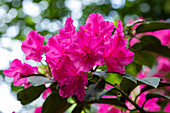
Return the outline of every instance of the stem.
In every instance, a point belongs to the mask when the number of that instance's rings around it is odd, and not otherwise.
[[[93,71],[94,72],[98,69],[99,65],[97,65]]]
[[[114,87],[123,94],[128,101],[135,106],[137,110],[138,110],[142,113],[145,113],[145,111],[139,106],[130,98],[129,98],[127,94],[117,86],[106,81],[106,83],[113,86]]]

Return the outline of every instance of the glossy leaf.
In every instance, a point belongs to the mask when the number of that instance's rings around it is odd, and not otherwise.
[[[135,51],[135,55],[134,62],[140,65],[145,65],[151,68],[152,68],[152,67],[156,60],[156,56],[152,53],[145,51]]]
[[[115,95],[119,94],[119,92],[116,88],[112,87],[112,88],[106,90],[102,92],[98,95],[96,99],[99,100],[100,99],[105,95]]]
[[[62,113],[68,109],[71,105],[72,104],[68,103],[66,98],[62,98],[58,93],[59,92],[52,92],[47,98],[44,103],[42,107],[42,113]]]
[[[33,74],[31,75],[25,75],[20,78],[22,78],[29,77],[36,76],[39,77],[37,76],[45,77],[45,75],[41,74]]]
[[[94,101],[87,102],[86,104],[92,104],[96,103],[101,104],[107,104],[119,106],[124,108],[128,109],[124,102],[121,102],[119,99],[115,98],[102,98],[102,99]]]
[[[130,75],[126,74],[127,75],[124,75],[120,84],[120,89],[121,89],[128,94],[130,94],[131,91],[137,86],[137,82],[136,78]]]
[[[23,105],[25,105],[33,101],[38,98],[45,89],[46,89],[44,85],[40,85],[42,86],[36,86],[38,87],[32,86],[28,87],[27,89],[24,89],[18,92],[17,95],[17,99],[22,102],[20,103]]]
[[[28,77],[28,81],[34,86],[38,86],[43,84],[52,83],[56,81],[53,81],[48,78],[41,76],[30,76],[32,77]]]
[[[122,75],[115,73],[107,73],[107,77],[105,78],[104,79],[108,82],[112,84],[114,83],[119,84],[120,84],[120,83],[122,79]]]
[[[170,99],[170,96],[167,96],[153,93],[149,93],[144,97],[148,100],[154,98],[161,98]]]
[[[105,81],[102,77],[98,82],[97,84],[93,84],[88,87],[86,91],[85,101],[94,100],[95,100],[96,96],[102,91],[104,90],[105,86]]]
[[[154,88],[155,87],[149,86],[144,86],[146,87],[142,88],[140,94],[144,92]],[[163,87],[170,86],[170,83],[165,83],[161,82],[163,83],[159,83],[158,88],[161,87]]]
[[[148,77],[146,78],[141,79],[137,78],[136,78],[138,82],[138,84],[145,84],[155,87],[153,88],[157,88],[161,79],[158,77]]]
[[[136,33],[140,33],[154,31],[165,29],[170,29],[170,23],[169,22],[165,22],[157,21],[158,22],[154,21],[156,22],[146,22],[139,25],[136,29]]]
[[[157,38],[151,35],[145,35],[141,37],[140,41],[141,41],[140,43],[136,43],[135,45],[131,47],[131,50],[135,52],[136,51],[146,51],[158,54],[162,56],[169,57],[170,59],[170,50],[167,46],[161,45],[160,40]]]
[[[97,72],[92,72],[92,74],[103,77],[107,77],[107,75],[106,71],[95,71]]]

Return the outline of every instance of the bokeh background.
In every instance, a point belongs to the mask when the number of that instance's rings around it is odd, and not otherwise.
[[[136,19],[139,17],[144,17],[148,21],[163,20],[170,21],[170,0],[0,0],[0,113],[10,113],[14,111],[17,113],[29,113],[33,112],[34,108],[41,105],[43,101],[42,99],[39,99],[30,104],[31,105],[22,106],[19,101],[16,100],[16,92],[24,87],[16,87],[12,85],[12,79],[3,76],[3,70],[9,67],[11,61],[16,58],[33,65],[38,65],[32,61],[25,61],[24,58],[25,57],[20,47],[22,42],[26,37],[29,31],[33,30],[37,30],[40,34],[46,37],[45,42],[50,37],[58,33],[58,30],[63,26],[65,21],[67,17],[71,16],[74,21],[74,24],[77,28],[85,23],[85,21],[89,15],[89,14],[99,12],[107,20],[111,21],[115,23],[119,20],[123,21],[124,25],[128,22],[129,19]]]

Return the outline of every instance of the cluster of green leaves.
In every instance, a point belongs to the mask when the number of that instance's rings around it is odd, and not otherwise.
[[[157,77],[149,77],[141,79],[135,77],[138,72],[140,72],[142,65],[149,66],[151,69],[155,63],[156,55],[159,55],[170,58],[170,49],[166,46],[161,45],[160,40],[153,36],[148,35],[140,37],[140,43],[135,44],[134,46],[130,48],[135,54],[135,58],[133,62],[126,67],[126,71],[130,74],[121,74],[116,72],[114,73],[105,71],[107,70],[106,65],[98,67],[98,70],[94,72],[92,71],[88,76],[89,81],[86,89],[86,95],[83,102],[79,101],[76,96],[74,96],[67,98],[62,98],[59,94],[57,82],[52,81],[46,78],[39,74],[29,75],[28,79],[33,86],[22,90],[18,92],[17,96],[19,101],[24,105],[28,104],[37,99],[46,88],[45,85],[47,83],[51,83],[50,87],[52,92],[47,98],[43,104],[42,109],[42,113],[62,113],[68,109],[75,113],[80,113],[83,111],[90,112],[90,105],[95,103],[100,104],[108,104],[116,106],[123,110],[140,111],[141,113],[145,113],[143,107],[148,100],[154,98],[165,98],[169,102],[170,97],[156,93],[148,93],[145,97],[146,101],[144,102],[142,107],[139,107],[135,101],[141,94],[149,90],[167,86],[170,86],[170,83],[162,82],[162,79]],[[165,22],[153,22],[147,23],[143,22],[142,24],[137,27],[136,32],[139,33],[149,31],[153,31],[163,29],[169,29]],[[141,89],[140,93],[136,97],[133,101],[129,96],[132,91],[138,86],[143,84],[147,85]],[[126,106],[125,102],[126,100],[135,106],[135,109],[130,109]],[[104,95],[115,96],[115,98],[102,98]],[[104,89],[106,84],[113,86],[108,89]]]

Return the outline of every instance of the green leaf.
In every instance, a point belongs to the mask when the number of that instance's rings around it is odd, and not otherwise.
[[[41,74],[33,74],[29,75],[25,75],[20,78],[23,78],[35,76],[38,76],[45,77],[45,75]]]
[[[134,62],[140,65],[145,65],[151,68],[152,68],[152,67],[156,60],[156,56],[152,53],[145,51],[135,51],[135,55]]]
[[[135,45],[131,47],[131,50],[135,52],[136,51],[146,51],[158,54],[162,56],[169,57],[170,59],[170,50],[167,46],[161,45],[160,40],[154,36],[150,35],[145,35],[141,37],[140,41],[141,41],[140,43],[136,43]]]
[[[95,100],[97,95],[102,91],[103,91],[103,90],[105,87],[105,81],[102,77],[98,82],[97,84],[93,84],[88,87],[86,91],[85,101],[94,100]]]
[[[98,95],[96,99],[99,100],[100,99],[105,95],[115,95],[119,94],[119,92],[116,88],[112,87],[112,88],[106,90],[102,92]]]
[[[97,72],[92,72],[92,74],[103,77],[107,77],[107,75],[106,71],[95,71]]]
[[[45,89],[46,89],[44,85],[40,85],[42,86],[36,86],[38,87],[32,86],[28,87],[27,89],[24,89],[18,92],[17,95],[17,99],[22,102],[20,103],[23,105],[25,105],[33,101],[38,98]]]
[[[170,29],[170,23],[166,22],[161,22],[159,21],[155,22],[157,21],[153,22],[146,22],[141,24],[136,28],[136,32],[137,34],[140,33],[154,31],[165,29]]]
[[[158,77],[148,77],[146,78],[141,79],[137,78],[136,78],[138,82],[138,84],[145,84],[155,87],[153,88],[157,88],[161,79]]]
[[[154,89],[154,87],[150,86],[144,86],[146,87],[142,88],[140,94],[151,89]],[[170,86],[170,83],[165,83],[161,82],[163,83],[160,82],[157,88],[162,87]]]
[[[28,77],[28,81],[34,86],[38,86],[44,84],[56,82],[57,81],[53,81],[48,78],[41,76],[30,76],[32,77]]]
[[[139,19],[138,19],[131,24],[126,25],[127,28],[131,28],[136,24],[143,22],[145,20]]]
[[[126,109],[128,109],[124,102],[121,102],[119,99],[115,98],[102,98],[102,99],[94,101],[90,101],[85,104],[95,104],[93,103],[102,104],[107,104],[114,105],[122,107]]]
[[[170,96],[167,96],[153,93],[149,93],[144,97],[148,100],[154,98],[161,98],[170,99]]]
[[[108,82],[112,84],[114,83],[119,84],[120,84],[121,80],[122,80],[122,76],[120,74],[112,73],[107,73],[107,77],[105,78],[104,79]]]
[[[139,65],[133,61],[133,62],[125,66],[127,67],[125,67],[126,73],[127,73],[133,76],[136,76],[139,71],[140,71],[142,67],[143,66]]]
[[[129,93],[137,86],[137,82],[136,78],[128,74],[125,74],[122,79],[121,83],[120,84],[120,89],[127,93],[127,94],[131,94]]]
[[[43,104],[42,109],[42,113],[62,113],[68,109],[71,105],[72,104],[68,103],[66,98],[62,98],[58,93],[59,92],[52,92],[47,98]]]
[[[76,107],[73,109],[72,113],[81,113],[82,109],[83,109],[83,105],[79,103],[78,103]]]

